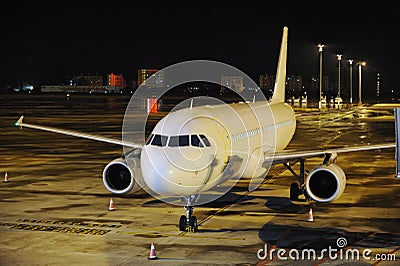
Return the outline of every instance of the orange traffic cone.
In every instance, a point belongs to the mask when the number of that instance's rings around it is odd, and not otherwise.
[[[112,198],[110,198],[109,209],[109,211],[114,211],[115,209],[114,204]]]
[[[4,182],[8,182],[9,181],[8,178],[8,174],[6,171],[4,177]]]
[[[150,257],[149,255],[148,259],[153,260],[157,259],[156,253],[155,250],[154,242],[152,242],[151,244]]]
[[[307,221],[309,222],[313,222],[314,221],[312,208],[310,207],[308,215],[308,217]]]

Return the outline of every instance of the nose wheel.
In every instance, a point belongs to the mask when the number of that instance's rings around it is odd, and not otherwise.
[[[191,203],[192,203],[192,197],[186,197],[186,201],[188,204],[188,205],[184,207],[186,211],[186,216],[184,215],[181,216],[179,222],[179,227],[180,231],[197,232],[198,230],[198,225],[196,216],[192,216],[193,211],[194,207]]]
[[[183,215],[180,217],[179,226],[180,231],[183,231],[196,232],[198,231],[198,227],[197,220],[196,216],[191,216],[188,221],[187,217],[184,215]]]

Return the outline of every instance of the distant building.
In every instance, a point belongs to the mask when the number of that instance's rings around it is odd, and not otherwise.
[[[107,80],[106,85],[103,80],[103,76],[99,75],[84,75],[74,76],[73,78],[69,78],[66,85],[42,85],[40,91],[46,93],[102,93],[100,94],[109,93],[121,93],[124,88],[126,88],[126,83],[124,77],[120,74],[114,74],[112,73],[107,75]]]
[[[319,77],[315,76],[312,76],[311,79],[311,91],[308,95],[318,100],[319,96],[320,89],[319,84]],[[327,76],[322,76],[322,97],[331,94],[329,86],[329,77]]]
[[[71,79],[69,81],[69,85],[72,86],[102,86],[104,85],[103,81],[103,77],[100,75],[78,75],[80,76],[75,76]]]
[[[120,93],[121,91],[120,87],[114,86],[104,86],[106,85],[98,86],[84,86],[72,85],[74,86],[66,85],[42,85],[41,88],[41,92],[48,93],[89,93],[87,94],[96,93],[102,93],[100,94],[109,93]]]
[[[381,93],[381,86],[380,73],[377,73],[376,76],[376,96],[379,100],[380,99]]]
[[[241,76],[221,76],[221,93],[223,93],[225,89],[225,88],[229,88],[234,91],[238,93],[241,93],[243,90],[243,77]]]
[[[162,88],[166,86],[164,74],[163,72],[158,70],[159,69],[138,69],[137,87],[138,86],[145,85],[146,87],[154,89],[155,88]],[[151,76],[153,78],[149,80],[148,80]]]
[[[303,87],[302,76],[300,75],[288,75],[286,79],[286,91],[288,92],[288,96],[295,96],[296,98],[302,95],[303,95]]]
[[[264,93],[267,98],[268,96],[268,98],[272,96],[274,87],[275,79],[275,75],[271,75],[265,74],[266,75],[261,74],[259,84],[261,89]]]
[[[126,82],[122,74],[121,73],[117,74],[112,73],[107,75],[107,85],[110,86],[118,87],[122,89],[126,88]]]
[[[292,99],[292,96],[298,97],[303,94],[304,87],[303,84],[303,77],[300,75],[287,75],[286,80],[285,89],[286,87],[286,98]],[[260,77],[260,87],[266,95],[267,97],[271,97],[272,96],[275,84],[275,75],[261,74]]]
[[[127,82],[127,86],[131,88],[132,89],[136,89],[137,85],[135,80],[131,80]]]
[[[343,64],[340,68],[340,97],[347,102],[349,101],[350,97],[350,68],[347,64]],[[332,95],[336,96],[339,94],[339,84],[337,83],[336,82],[335,91]],[[338,79],[339,71],[339,67],[337,67],[336,72],[336,76]],[[354,71],[354,69],[351,70]]]

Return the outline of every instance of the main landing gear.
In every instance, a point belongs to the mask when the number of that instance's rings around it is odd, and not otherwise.
[[[306,201],[312,201],[311,197],[308,195],[305,184],[305,177],[307,173],[309,172],[305,170],[305,158],[301,158],[294,162],[295,165],[298,162],[300,162],[300,167],[299,174],[298,174],[291,168],[291,164],[288,162],[284,162],[283,164],[294,176],[294,177],[298,178],[298,182],[295,182],[291,184],[290,189],[290,200],[294,201],[298,201],[299,200],[299,196],[304,195]],[[337,158],[337,154],[335,153],[325,153],[325,155],[324,159],[322,163],[324,165],[335,163]]]
[[[196,216],[192,216],[194,207],[194,202],[195,196],[191,195],[193,196],[186,196],[185,198],[186,204],[185,208],[186,212],[186,216],[184,215],[181,216],[179,222],[179,227],[180,231],[198,232],[198,227],[197,220]]]
[[[291,166],[292,165],[287,162],[282,163],[293,175],[295,177],[299,180],[298,181],[291,184],[290,189],[290,200],[294,201],[298,201],[299,200],[299,196],[304,195],[306,201],[310,201],[311,199],[308,195],[306,190],[305,187],[305,177],[306,171],[304,166],[305,164],[305,159],[298,159],[300,160],[295,162],[295,163],[300,162],[300,173],[298,174],[293,170]]]

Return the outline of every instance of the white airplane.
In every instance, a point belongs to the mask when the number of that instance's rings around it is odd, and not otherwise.
[[[198,195],[216,188],[227,181],[241,178],[262,179],[267,175],[270,165],[284,164],[298,180],[290,185],[290,200],[297,200],[301,194],[307,199],[319,202],[329,202],[341,197],[346,185],[346,177],[344,172],[335,162],[338,153],[390,148],[396,147],[395,143],[351,147],[321,150],[295,151],[285,151],[296,130],[296,116],[291,106],[285,103],[285,90],[288,28],[284,26],[273,96],[270,100],[207,106],[189,107],[168,113],[157,123],[146,142],[142,144],[131,143],[80,132],[24,123],[22,115],[14,125],[18,126],[42,130],[111,143],[131,148],[132,152],[107,164],[103,171],[103,183],[110,192],[117,194],[125,194],[137,188],[138,184],[161,196],[182,197],[185,201],[186,216],[182,215],[179,221],[179,230],[198,231],[197,217],[192,215]],[[306,174],[304,165],[306,158],[325,156],[322,163]],[[300,170],[298,174],[291,168],[291,162],[300,162]]]

